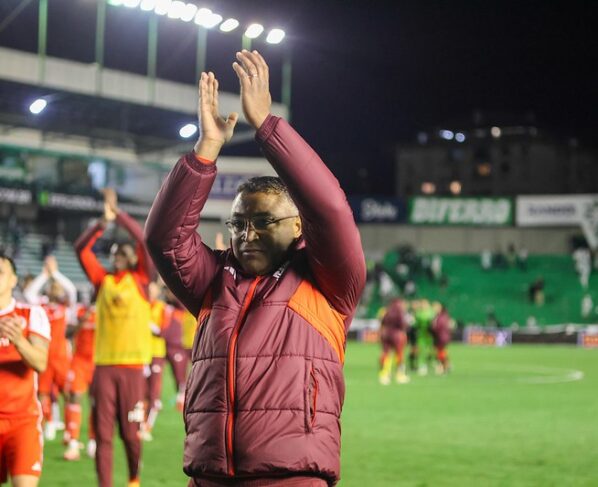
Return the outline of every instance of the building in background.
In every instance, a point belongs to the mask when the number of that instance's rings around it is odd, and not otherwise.
[[[537,128],[533,116],[485,116],[477,112],[471,121],[463,121],[418,133],[416,141],[399,145],[396,150],[396,188],[398,196],[435,195],[509,196],[521,194],[559,194],[594,193],[598,191],[598,149],[574,137],[566,137]]]

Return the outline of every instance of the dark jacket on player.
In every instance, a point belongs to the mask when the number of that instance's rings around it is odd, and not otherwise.
[[[303,221],[303,240],[290,250],[288,260],[272,274],[258,277],[244,274],[231,250],[215,251],[207,247],[196,232],[200,214],[216,175],[216,166],[198,162],[192,153],[183,157],[168,176],[153,205],[146,225],[146,242],[162,277],[177,296],[199,320],[192,353],[192,369],[187,385],[185,411],[186,438],[184,460],[184,472],[195,478],[234,478],[294,475],[316,475],[333,484],[339,479],[340,449],[340,417],[344,396],[343,365],[346,333],[365,283],[365,263],[359,235],[344,194],[337,181],[313,150],[284,120],[270,115],[256,134],[256,139],[275,170],[287,185]]]

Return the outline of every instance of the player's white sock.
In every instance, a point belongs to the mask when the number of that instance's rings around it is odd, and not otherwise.
[[[95,458],[97,444],[96,446],[96,440],[94,439],[90,439],[87,444],[86,451],[87,455],[91,458]]]
[[[80,443],[75,439],[70,440],[67,448],[63,456],[65,460],[70,461],[76,461],[80,459]]]
[[[49,421],[45,423],[44,432],[44,438],[49,441],[53,441],[56,437],[56,430],[55,425],[53,421]]]
[[[55,430],[57,431],[61,431],[65,429],[65,425],[63,421],[59,420],[61,419],[59,403],[57,401],[52,403],[52,416],[54,424]]]

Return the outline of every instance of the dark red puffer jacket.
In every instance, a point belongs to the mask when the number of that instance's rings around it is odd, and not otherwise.
[[[181,159],[170,173],[154,203],[146,225],[147,246],[164,280],[177,296],[199,320],[192,356],[192,367],[187,386],[185,412],[186,432],[184,470],[190,476],[197,478],[265,477],[297,474],[321,476],[331,484],[339,480],[340,460],[340,416],[344,395],[343,365],[346,333],[365,283],[365,265],[359,235],[344,195],[336,180],[317,155],[284,120],[269,115],[255,137],[274,168],[287,185],[300,213],[303,224],[303,241],[289,253],[289,260],[272,274],[258,277],[244,274],[231,251],[213,251],[203,244],[196,230],[201,212],[216,174],[216,166],[198,162],[192,154]]]

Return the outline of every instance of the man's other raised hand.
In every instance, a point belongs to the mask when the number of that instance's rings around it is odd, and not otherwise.
[[[269,69],[264,59],[256,50],[252,52],[245,50],[236,53],[237,62],[233,62],[233,68],[239,78],[242,106],[245,117],[250,124],[257,130],[262,125],[264,121],[270,113],[272,100],[269,88]]]

